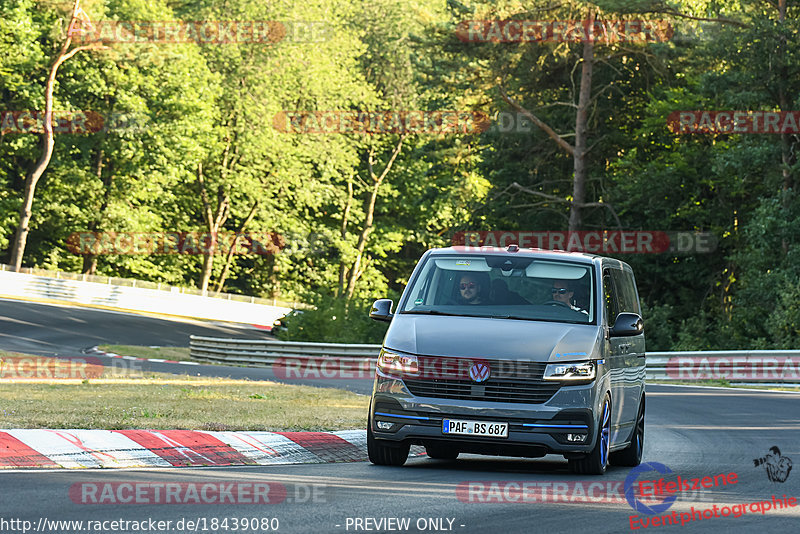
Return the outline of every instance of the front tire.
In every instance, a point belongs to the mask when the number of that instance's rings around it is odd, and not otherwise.
[[[611,454],[610,459],[611,464],[617,466],[635,467],[641,463],[644,443],[645,398],[642,397],[640,404],[633,436],[631,438],[631,442],[629,446],[622,450]]]
[[[375,438],[370,423],[367,429],[367,443],[368,455],[370,462],[377,465],[394,466],[402,466],[407,460],[410,448],[410,443],[401,443],[395,446],[385,445]]]
[[[601,418],[595,445],[591,452],[582,458],[569,460],[569,467],[571,472],[581,474],[604,475],[608,466],[610,442],[610,431],[611,401],[610,396],[606,394],[603,406]]]

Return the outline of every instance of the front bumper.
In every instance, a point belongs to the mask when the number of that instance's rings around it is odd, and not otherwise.
[[[376,439],[425,445],[433,443],[445,443],[463,452],[530,457],[539,457],[549,453],[582,455],[591,451],[595,441],[596,413],[593,401],[596,397],[596,383],[564,386],[545,402],[538,404],[495,402],[477,400],[449,399],[415,396],[409,392],[402,380],[380,375],[376,378],[370,410],[369,424]],[[508,438],[449,435],[442,432],[443,419],[455,419],[509,423]],[[569,434],[586,436],[581,442],[567,440]],[[382,422],[384,427],[392,422],[392,428],[378,428],[377,422]]]

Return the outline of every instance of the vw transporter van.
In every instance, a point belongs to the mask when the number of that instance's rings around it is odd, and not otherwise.
[[[557,454],[565,456],[572,472],[603,475],[608,465],[636,466],[640,463],[644,441],[645,395],[645,338],[633,270],[620,260],[588,254],[525,249],[512,245],[505,249],[485,247],[457,247],[429,250],[418,263],[393,314],[391,299],[376,300],[369,316],[390,323],[378,360],[368,422],[368,452],[371,463],[398,466],[406,462],[411,444],[422,445],[431,459],[455,459],[461,453],[529,457]]]

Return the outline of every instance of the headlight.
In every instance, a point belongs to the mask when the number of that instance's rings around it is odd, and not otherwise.
[[[596,364],[592,361],[587,362],[571,363],[559,363],[549,364],[546,366],[543,378],[547,380],[578,381],[585,381],[594,380],[596,373]]]
[[[394,374],[411,375],[415,376],[419,374],[419,364],[417,356],[413,355],[405,355],[395,353],[382,349],[379,357],[377,366],[379,370],[389,374]]]

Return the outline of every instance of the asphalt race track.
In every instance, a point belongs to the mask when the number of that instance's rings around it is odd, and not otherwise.
[[[102,344],[188,347],[190,335],[246,339],[273,338],[268,332],[244,325],[182,320],[171,320],[128,313],[0,299],[0,350],[13,351],[44,356],[56,356],[64,358],[86,358],[83,350]],[[271,369],[213,365],[188,366],[177,364],[142,361],[125,361],[92,354],[102,365],[127,366],[133,371],[156,372],[245,379],[274,380],[295,384],[342,388],[364,394],[371,393],[372,379],[323,379],[295,377],[288,379],[277,378]]]
[[[566,482],[585,486],[601,481],[623,496],[628,468],[611,468],[604,477],[583,477],[566,472],[566,463],[557,457],[529,460],[469,456],[452,462],[413,458],[402,468],[377,467],[367,463],[192,469],[41,471],[0,472],[0,517],[24,519],[37,524],[39,520],[112,520],[204,521],[210,531],[211,520],[229,518],[228,531],[232,528],[231,518],[278,518],[280,532],[398,532],[363,521],[356,530],[355,518],[410,518],[408,531],[503,532],[630,532],[630,516],[636,515],[627,501],[591,504],[575,502],[496,502],[503,497],[498,493],[488,502],[462,502],[458,496],[459,483],[497,481],[503,488],[513,484]],[[800,427],[796,415],[800,406],[800,394],[658,386],[648,387],[645,461],[662,463],[684,479],[737,473],[737,483],[680,495],[667,513],[722,507],[800,495],[800,474],[792,471],[784,482],[770,482],[763,466],[755,468],[753,460],[764,455],[771,446],[779,446],[783,457],[800,459]],[[127,482],[144,484],[173,483],[217,484],[222,483],[276,483],[284,489],[276,504],[248,504],[234,495],[235,504],[159,503],[121,504],[110,496],[105,504],[84,504],[77,488]],[[749,512],[737,518],[711,518],[685,524],[689,532],[794,532],[800,515],[797,508]],[[651,471],[640,474],[639,480],[652,480],[663,476]],[[676,525],[647,528],[648,532],[680,529]],[[439,530],[418,529],[416,523],[421,527],[438,525]],[[427,520],[445,518],[440,524]],[[270,532],[259,528],[246,532]],[[247,493],[242,500],[253,500]]]
[[[373,532],[551,533],[570,532],[631,532],[631,516],[639,532],[732,532],[785,533],[797,531],[800,506],[774,509],[779,498],[800,498],[800,467],[786,472],[788,462],[800,462],[800,393],[649,385],[647,391],[645,465],[640,472],[612,467],[603,478],[569,474],[564,460],[556,456],[527,460],[466,455],[453,462],[414,457],[402,468],[377,467],[366,462],[258,467],[88,470],[17,470],[0,472],[0,532],[22,532],[23,526],[38,532],[96,532],[88,521],[101,521],[101,532],[137,532],[146,531],[171,532],[267,532],[320,533]],[[41,354],[74,351],[103,342],[163,345],[192,331],[237,333],[230,327],[180,323],[123,315],[113,318],[84,310],[43,307],[6,302],[0,303],[0,348]],[[657,514],[636,513],[625,497],[625,479],[639,480],[729,478],[729,484],[678,492],[672,505],[646,501]],[[770,481],[765,465],[755,465],[773,446],[781,449],[783,472],[773,470],[776,480]],[[673,514],[679,524],[643,528],[643,521]],[[270,488],[253,505],[254,493],[232,490],[257,486]],[[228,498],[203,495],[203,488],[228,488]],[[85,521],[62,529],[51,521]],[[165,488],[171,483],[175,492],[153,493],[152,487]],[[681,514],[696,518],[681,526]],[[715,505],[719,516],[727,510],[729,517],[713,517]],[[240,330],[244,338],[258,332]],[[201,490],[193,497],[187,487]],[[672,473],[660,474],[649,467]],[[241,369],[248,374],[261,370]]]

